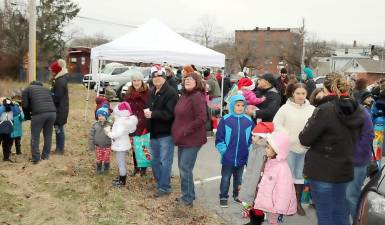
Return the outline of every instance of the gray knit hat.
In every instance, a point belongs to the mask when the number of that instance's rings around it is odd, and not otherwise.
[[[139,71],[136,72],[131,75],[131,81],[136,80],[144,80],[144,75]]]

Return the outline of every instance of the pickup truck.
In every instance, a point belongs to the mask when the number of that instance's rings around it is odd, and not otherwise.
[[[103,87],[104,86],[108,83],[108,85],[114,85],[114,83],[121,82],[126,80],[128,79],[121,76],[125,71],[129,70],[129,67],[123,65],[119,63],[109,63],[111,64],[107,64],[105,68],[103,68],[100,74],[100,83],[101,81]],[[97,81],[99,79],[97,74],[95,78],[94,79],[93,74],[88,74],[83,76],[83,85],[88,88],[88,85],[90,85],[90,89],[94,89]]]

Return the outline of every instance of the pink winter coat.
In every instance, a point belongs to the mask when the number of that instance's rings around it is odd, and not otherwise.
[[[291,171],[287,162],[287,158],[289,151],[289,144],[286,148],[281,148],[275,159],[269,159],[266,163],[263,175],[261,181],[258,186],[258,192],[254,204],[254,208],[268,212],[281,214],[288,215],[292,215],[296,213],[297,207],[296,193],[295,190]]]
[[[255,94],[252,91],[248,90],[242,90],[242,94],[245,98],[247,103],[247,105],[252,105],[257,106],[263,102],[262,98],[257,98]]]

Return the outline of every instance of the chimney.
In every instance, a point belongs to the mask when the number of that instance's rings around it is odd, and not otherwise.
[[[270,31],[270,27],[267,27],[267,31]]]
[[[355,39],[353,43],[353,48],[356,48],[357,47],[357,43]]]

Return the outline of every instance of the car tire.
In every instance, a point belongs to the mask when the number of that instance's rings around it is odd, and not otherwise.
[[[124,101],[124,96],[122,94],[122,89],[125,84],[122,85],[118,88],[116,92],[119,100],[120,102]]]

